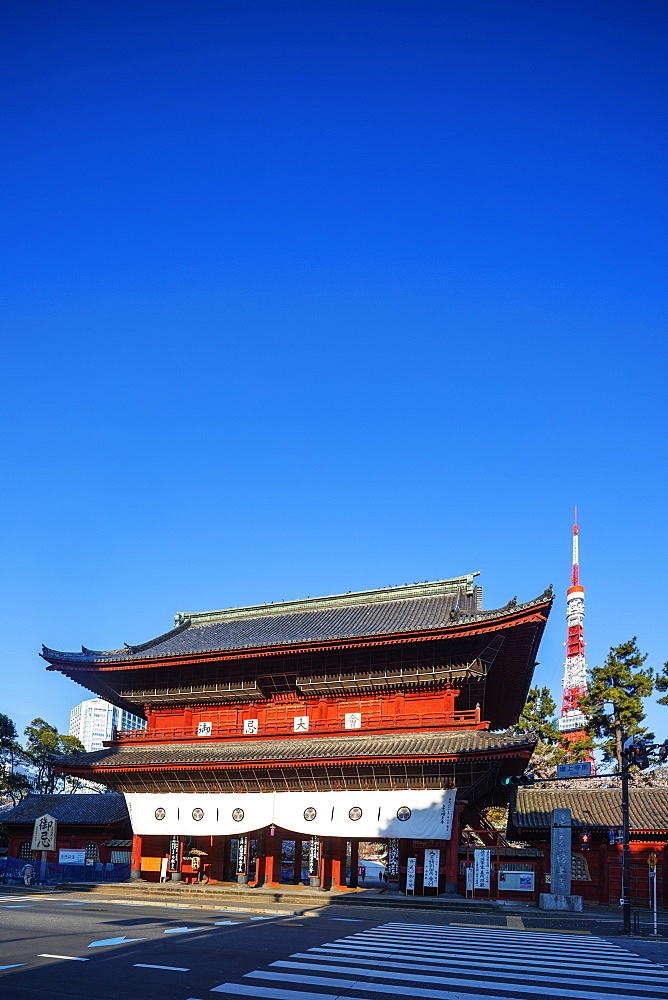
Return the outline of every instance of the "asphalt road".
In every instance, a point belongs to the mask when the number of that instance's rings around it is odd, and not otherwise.
[[[586,1000],[663,1000],[668,994],[668,942],[617,940],[618,922],[613,918],[544,918],[531,911],[521,917],[367,909],[328,906],[314,916],[261,914],[250,910],[236,912],[153,902],[111,900],[97,895],[28,890],[24,896],[15,892],[0,895],[0,997],[4,1000],[91,998],[98,1000],[203,1000],[207,997],[251,997],[269,1000],[327,1000],[336,997],[358,1000],[387,997],[428,997],[434,1000],[540,1000],[565,997]]]

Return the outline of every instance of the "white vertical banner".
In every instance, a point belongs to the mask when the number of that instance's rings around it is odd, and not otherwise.
[[[474,889],[490,889],[490,884],[491,856],[491,851],[487,849],[476,849],[474,852]]]
[[[466,869],[466,892],[473,891],[473,868],[469,866]]]
[[[415,892],[416,864],[417,859],[413,857],[407,858],[406,881],[406,892]]]
[[[439,880],[440,849],[426,849],[424,860],[424,874],[423,885],[425,888],[430,887],[438,888]]]

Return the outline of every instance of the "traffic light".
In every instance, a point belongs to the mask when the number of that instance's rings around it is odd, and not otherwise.
[[[501,783],[504,786],[522,786],[531,785],[535,783],[537,779],[534,775],[530,774],[522,774],[524,775],[508,776],[503,777]]]
[[[637,737],[625,748],[624,753],[629,764],[633,764],[640,770],[644,770],[650,766],[650,762],[647,749],[643,740]]]
[[[659,745],[658,750],[658,758],[659,762],[665,762],[668,758],[668,739],[664,743]]]
[[[580,849],[586,851],[590,849],[591,843],[591,833],[582,831],[579,835]]]

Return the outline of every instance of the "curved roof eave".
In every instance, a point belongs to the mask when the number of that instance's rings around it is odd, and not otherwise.
[[[271,641],[253,642],[237,645],[232,644],[171,651],[165,650],[159,651],[159,647],[169,645],[170,641],[193,628],[203,629],[211,626],[193,626],[189,619],[172,630],[142,644],[108,651],[94,651],[82,646],[82,653],[59,651],[43,645],[40,656],[50,664],[95,665],[127,663],[131,664],[166,658],[222,653],[242,655],[250,650],[281,648],[286,652],[308,645],[319,646],[334,642],[350,642],[354,640],[382,641],[396,635],[407,639],[425,637],[425,633],[449,633],[455,630],[474,631],[476,626],[490,627],[493,622],[512,618],[535,607],[552,604],[553,594],[551,585],[538,598],[519,604],[514,598],[502,608],[486,611],[449,609],[446,621],[420,628],[389,628],[385,631],[362,631],[296,638],[291,641],[283,637]],[[365,605],[356,605],[353,610],[376,607],[385,611],[393,602],[371,602]],[[290,619],[313,615],[313,611],[297,611],[285,617]],[[250,621],[261,621],[267,618],[276,619],[276,614],[260,615]],[[432,598],[413,597],[409,602],[424,602]]]

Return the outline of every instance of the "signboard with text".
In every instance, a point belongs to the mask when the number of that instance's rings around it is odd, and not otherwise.
[[[591,762],[572,762],[558,765],[557,766],[557,778],[582,778],[591,776]]]
[[[423,886],[426,888],[438,888],[439,881],[440,849],[426,849],[424,857],[424,871]]]
[[[407,858],[406,877],[406,892],[414,892],[415,890],[416,864],[417,860],[414,856]]]
[[[84,865],[86,861],[85,850],[67,850],[59,849],[58,863],[62,865]]]
[[[46,814],[35,819],[31,847],[32,851],[52,851],[56,849],[57,829],[57,823],[56,819],[48,814]]]
[[[474,889],[490,889],[491,856],[491,852],[487,849],[476,849],[474,852]]]
[[[178,836],[171,838],[169,846],[169,868],[170,872],[178,872],[180,869],[180,844]]]

